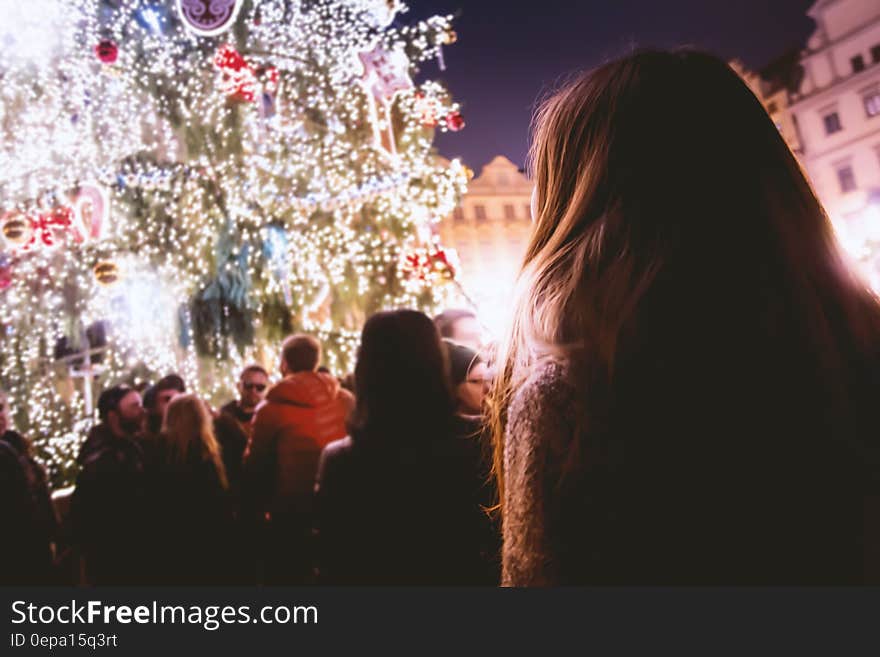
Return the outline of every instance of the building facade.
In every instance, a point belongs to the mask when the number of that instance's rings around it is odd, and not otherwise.
[[[802,79],[798,89],[791,96],[789,109],[798,128],[800,144],[800,157],[817,193],[843,237],[862,239],[866,236],[851,234],[869,229],[880,202],[880,3],[876,0],[817,0],[807,12],[817,25],[801,55]]]
[[[516,165],[503,156],[497,156],[468,184],[468,190],[459,207],[439,224],[438,233],[442,244],[456,251],[460,265],[459,280],[478,307],[480,317],[491,333],[497,333],[503,322],[504,313],[508,309],[513,286],[531,230],[530,204],[532,184]]]

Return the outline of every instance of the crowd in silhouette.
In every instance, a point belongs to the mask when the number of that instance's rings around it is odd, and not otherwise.
[[[476,350],[452,340],[476,322],[471,312],[455,311],[431,319],[417,311],[401,310],[376,314],[366,322],[354,374],[344,384],[321,365],[322,345],[310,335],[293,335],[282,343],[278,382],[271,384],[268,371],[256,363],[241,370],[237,398],[217,410],[188,390],[184,379],[172,373],[142,391],[123,383],[104,390],[98,401],[99,422],[88,433],[77,458],[80,469],[69,504],[51,504],[43,470],[30,455],[28,441],[4,424],[0,453],[9,472],[6,509],[15,553],[3,566],[7,582],[100,585],[123,584],[498,584],[500,536],[488,509],[495,502],[481,414],[488,383],[486,365]],[[441,340],[439,328],[451,338]]]
[[[240,374],[239,398],[215,413],[176,377],[167,377],[143,394],[119,385],[100,395],[100,419],[79,453],[81,470],[65,522],[58,523],[27,441],[4,425],[0,451],[3,493],[4,573],[32,583],[61,561],[77,582],[457,584],[548,585],[591,584],[880,584],[880,441],[876,408],[880,393],[880,302],[838,246],[829,218],[801,168],[759,100],[725,61],[704,52],[639,50],[574,78],[543,102],[535,117],[531,155],[533,232],[521,266],[509,329],[487,363],[461,339],[477,333],[473,316],[448,314],[435,323],[416,311],[379,312],[365,322],[354,374],[342,383],[320,367],[321,347],[311,336],[293,336],[283,343],[280,381],[270,387],[266,370],[250,366]]]

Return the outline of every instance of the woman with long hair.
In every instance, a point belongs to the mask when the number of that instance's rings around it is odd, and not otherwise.
[[[154,510],[154,533],[156,565],[155,582],[175,584],[221,584],[235,581],[240,568],[232,562],[231,503],[220,448],[214,435],[212,414],[204,401],[192,394],[180,394],[168,404],[161,435],[162,456],[160,466],[155,473]]]
[[[534,231],[523,262],[518,299],[491,403],[503,526],[503,582],[509,585],[598,584],[767,584],[860,583],[877,576],[876,507],[878,460],[875,401],[879,390],[880,313],[876,299],[848,267],[839,250],[828,219],[794,157],[755,95],[723,61],[698,51],[638,52],[578,77],[544,103],[536,116],[531,154]]]
[[[480,506],[481,476],[471,437],[458,436],[455,416],[456,404],[450,387],[446,356],[434,324],[423,314],[409,309],[373,314],[364,326],[355,372],[356,405],[351,417],[349,437],[329,444],[323,451],[316,484],[316,512],[319,582],[341,584],[483,584],[489,570],[483,561],[483,545],[489,520]]]

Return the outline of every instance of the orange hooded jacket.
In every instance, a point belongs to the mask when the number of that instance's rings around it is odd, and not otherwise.
[[[258,406],[253,419],[253,430],[244,458],[245,475],[252,488],[253,502],[261,513],[269,512],[273,516],[307,514],[311,512],[315,477],[321,452],[326,444],[347,435],[346,420],[354,405],[354,397],[330,374],[306,371],[287,376],[269,390],[265,400]]]

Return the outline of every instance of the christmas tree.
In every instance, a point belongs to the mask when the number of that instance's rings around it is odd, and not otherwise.
[[[280,338],[293,331],[312,332],[324,342],[328,366],[338,374],[350,371],[362,321],[378,309],[407,306],[431,311],[458,299],[454,255],[437,242],[432,225],[452,210],[464,190],[468,171],[457,161],[442,163],[431,148],[435,130],[460,130],[465,123],[444,85],[434,81],[413,82],[422,62],[443,61],[443,47],[455,41],[450,16],[406,23],[407,8],[394,0],[40,0],[26,4],[2,0],[8,27],[0,28],[0,225],[4,237],[0,253],[0,384],[9,392],[17,425],[32,437],[57,482],[69,478],[78,441],[92,417],[92,396],[103,384],[149,380],[173,370],[184,375],[191,387],[215,401],[230,393],[239,367],[254,359],[274,368]]]

